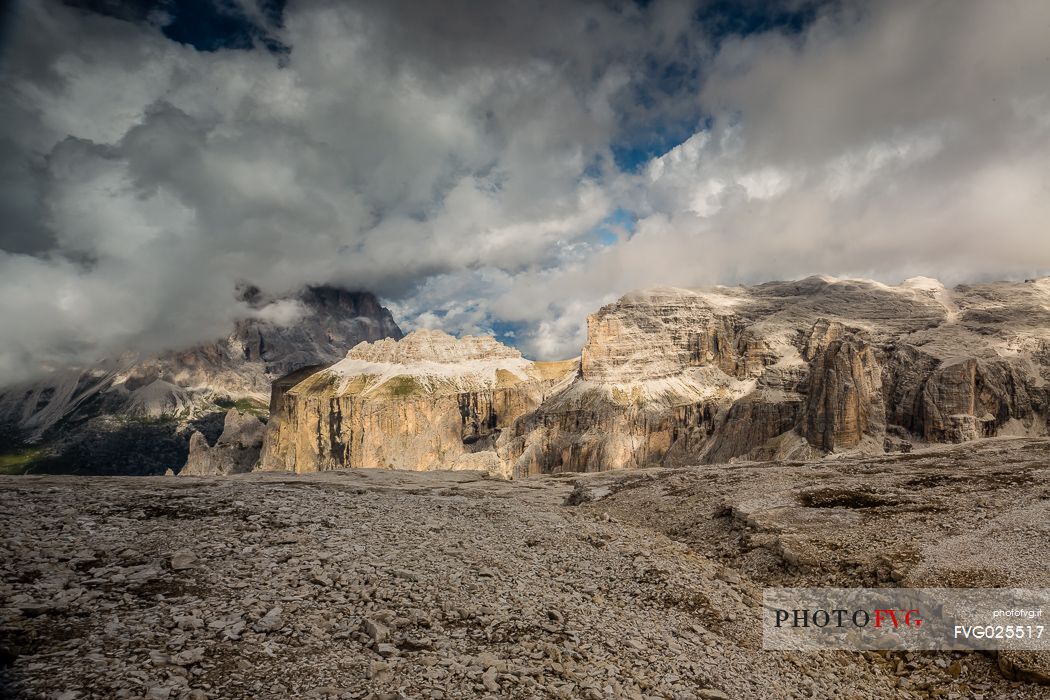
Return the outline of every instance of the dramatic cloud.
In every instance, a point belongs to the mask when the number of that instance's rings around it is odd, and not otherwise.
[[[211,339],[248,311],[235,290],[246,279],[274,296],[314,283],[338,283],[379,293],[405,327],[441,327],[453,332],[497,332],[537,358],[571,356],[580,350],[585,314],[633,287],[733,283],[823,273],[897,280],[919,273],[947,280],[1029,276],[1050,271],[1050,48],[1050,6],[1029,2],[783,3],[772,12],[688,3],[291,2],[283,10],[244,0],[215,5],[228,30],[225,43],[162,3],[133,3],[119,17],[59,3],[23,3],[8,19],[0,55],[0,112],[7,128],[0,140],[0,383],[47,367],[90,362],[128,349],[152,351]]]

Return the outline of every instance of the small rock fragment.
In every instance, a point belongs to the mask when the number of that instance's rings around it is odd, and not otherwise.
[[[389,634],[389,630],[384,624],[370,619],[365,621],[365,632],[374,642],[379,643],[385,642]]]
[[[171,558],[170,563],[172,570],[179,571],[193,568],[196,565],[198,557],[190,550],[184,549],[175,553]]]
[[[275,607],[270,610],[261,618],[254,623],[253,628],[256,632],[270,632],[278,630],[283,626],[282,611],[282,607]]]

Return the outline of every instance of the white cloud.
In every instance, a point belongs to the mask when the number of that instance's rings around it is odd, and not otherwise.
[[[920,273],[952,281],[1050,272],[1050,77],[1045,35],[1050,9],[1038,2],[833,4],[800,34],[768,33],[722,39],[718,52],[689,20],[689,3],[659,2],[648,9],[587,3],[426,4],[393,2],[329,3],[315,0],[289,4],[279,38],[292,52],[282,58],[262,50],[201,52],[166,39],[156,25],[119,21],[56,4],[23,4],[0,82],[0,109],[11,128],[2,148],[0,207],[9,223],[0,243],[0,381],[24,376],[46,365],[88,362],[129,349],[151,350],[207,340],[248,310],[236,298],[236,282],[247,279],[273,296],[312,283],[335,282],[378,292],[407,328],[440,326],[455,332],[485,332],[497,321],[515,325],[518,344],[532,356],[552,358],[578,353],[586,314],[631,288],[662,284],[736,283],[822,272],[894,281]],[[613,167],[611,145],[644,125],[690,116],[698,109],[711,116],[709,126],[632,175]],[[698,91],[659,92],[651,66],[673,63],[699,69]],[[638,215],[635,231],[598,244],[592,231],[619,206]],[[265,17],[258,4],[245,2],[251,16]]]

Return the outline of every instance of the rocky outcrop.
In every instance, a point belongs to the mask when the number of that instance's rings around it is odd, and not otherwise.
[[[659,288],[630,294],[615,304],[605,307],[588,318],[588,340],[582,352],[580,378],[584,381],[606,383],[629,383],[678,375],[684,367],[716,367],[728,376],[745,378],[759,374],[765,363],[775,361],[775,356],[766,345],[749,333],[741,333],[744,325],[732,309],[744,300],[726,294],[708,293],[671,288]]]
[[[821,319],[813,327],[802,356],[810,362],[806,394],[806,405],[801,430],[808,442],[816,448],[829,451],[857,446],[867,435],[880,436],[885,430],[884,404],[881,389],[881,368],[872,348],[855,334],[846,331],[842,324]]]
[[[251,471],[258,461],[265,431],[265,424],[256,416],[251,413],[232,409],[225,415],[223,431],[214,445],[210,447],[204,434],[198,431],[192,434],[189,445],[189,455],[185,467],[179,472],[179,476],[203,476],[245,473]]]
[[[814,654],[765,650],[757,592],[775,588],[997,588],[1004,603],[1013,588],[1030,589],[1024,608],[1044,611],[1032,624],[1046,625],[1050,571],[1047,562],[1050,439],[987,440],[906,457],[845,457],[823,464],[769,463],[580,475],[505,482],[454,472],[435,474],[354,470],[301,475],[298,484],[256,473],[228,479],[0,479],[3,670],[0,674],[0,697],[15,698],[264,698],[598,698],[917,700],[1047,700],[1050,670],[1046,651],[872,653],[826,650]],[[963,610],[962,625],[978,621]]]
[[[388,340],[356,346],[344,360],[327,369],[299,374],[274,384],[263,467],[299,471],[365,466],[412,469],[479,468],[512,476],[751,459],[810,459],[832,452],[904,452],[927,442],[959,442],[989,435],[1046,435],[1050,350],[1050,279],[1024,285],[1005,283],[948,289],[922,277],[892,288],[875,282],[814,277],[799,281],[694,290],[660,288],[632,293],[592,314],[578,367],[528,362],[490,338],[454,338],[438,332],[419,332],[399,342]]]
[[[329,287],[310,287],[289,298],[266,298],[257,288],[245,287],[240,293],[251,317],[238,321],[227,338],[184,350],[151,357],[122,356],[85,370],[62,371],[27,385],[0,387],[0,449],[18,449],[26,444],[45,447],[33,471],[127,474],[163,473],[166,468],[180,469],[188,458],[188,441],[199,431],[207,444],[216,442],[224,416],[233,404],[265,412],[272,380],[302,367],[327,365],[342,359],[347,349],[360,342],[402,337],[391,315],[372,294]],[[272,322],[277,310],[292,311],[293,318]]]
[[[565,471],[594,471],[645,466],[653,464],[695,462],[733,402],[755,389],[755,377],[776,357],[769,345],[746,330],[732,310],[742,300],[727,294],[661,288],[632,294],[588,317],[588,340],[582,352],[580,372],[571,384],[567,384],[501,436],[498,452],[508,471],[516,476]]]
[[[519,352],[487,337],[455,338],[439,331],[419,330],[399,341],[385,340],[355,346],[340,363],[275,385],[272,416],[263,451],[261,469],[303,472],[358,467],[372,467],[420,470],[439,468],[479,468],[501,473],[501,466],[492,449],[501,432],[521,416],[537,408],[557,382],[576,372],[576,363],[534,363],[524,359]]]
[[[1035,381],[1030,368],[1009,360],[990,361],[973,358],[964,358],[943,364],[930,374],[923,389],[923,415],[922,428],[925,439],[934,442],[959,442],[996,435],[1011,423],[1023,433],[1029,432],[1042,413],[1046,395],[1041,382]]]
[[[745,454],[752,459],[766,459],[785,454],[779,447],[769,443],[779,436],[788,434],[798,423],[804,407],[803,400],[798,395],[765,395],[761,392],[756,392],[734,403],[712,437],[708,449],[703,454],[703,461],[709,463],[727,462],[734,458]],[[801,456],[809,457],[812,453],[805,451]],[[759,450],[768,445],[764,455]]]

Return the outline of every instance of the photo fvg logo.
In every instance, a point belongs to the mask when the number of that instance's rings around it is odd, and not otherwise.
[[[792,588],[764,588],[762,606],[763,648],[771,650],[819,650],[823,649],[992,650],[1007,649],[1050,650],[1050,636],[1041,624],[1042,611],[1050,609],[1050,589],[1016,589]]]
[[[846,627],[883,629],[920,628],[923,623],[919,609],[875,609],[871,610],[861,609],[852,610],[844,609],[788,609],[775,608],[775,627],[805,628]]]

